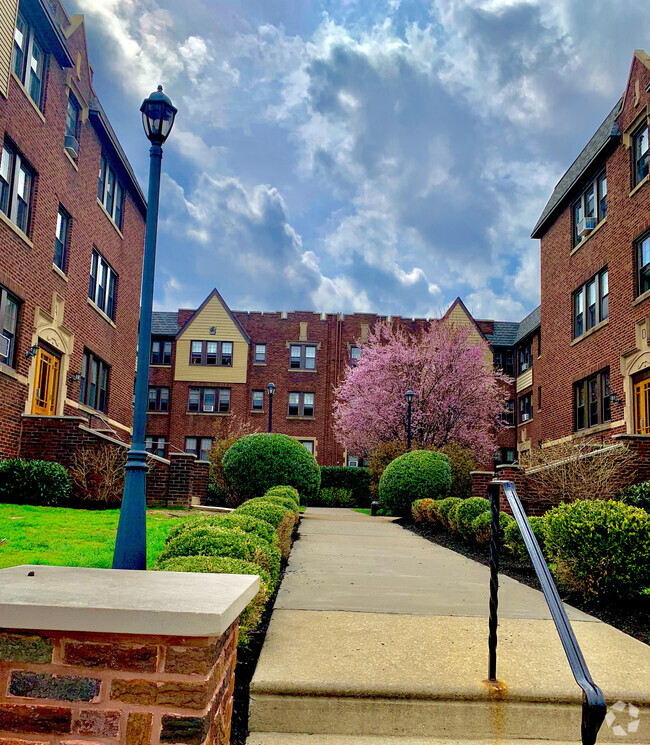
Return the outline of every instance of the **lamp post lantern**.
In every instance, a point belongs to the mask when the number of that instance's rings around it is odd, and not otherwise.
[[[113,569],[146,569],[146,470],[145,432],[146,424],[153,296],[159,198],[161,170],[162,147],[172,129],[177,110],[160,85],[143,103],[140,109],[146,136],[151,141],[148,195],[142,277],[132,441],[127,458],[124,489],[113,560]]]
[[[411,450],[411,425],[412,403],[415,395],[413,391],[409,389],[405,395],[405,399],[407,403],[407,450]]]
[[[266,387],[269,399],[269,411],[268,428],[268,432],[271,433],[272,431],[272,412],[273,398],[275,391],[275,386],[273,382],[269,382]]]

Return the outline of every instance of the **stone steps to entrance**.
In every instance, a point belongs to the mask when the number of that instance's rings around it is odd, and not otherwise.
[[[251,687],[248,745],[438,745],[496,745],[502,743],[579,743],[582,694],[574,680],[554,625],[535,591],[511,580],[506,584],[499,626],[498,664],[499,690],[487,685],[487,616],[488,569],[412,535],[392,523],[310,509],[306,514],[276,605]],[[609,706],[621,701],[634,706],[617,713],[610,727],[604,724],[597,742],[650,743],[650,647],[575,609],[568,609],[575,633],[596,683],[602,688]]]

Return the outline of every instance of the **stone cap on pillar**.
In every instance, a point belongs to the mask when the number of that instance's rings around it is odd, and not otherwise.
[[[258,592],[260,584],[259,576],[122,570],[34,565],[21,565],[0,570],[0,615],[2,627],[54,631],[75,631],[178,636],[212,636],[224,633]]]

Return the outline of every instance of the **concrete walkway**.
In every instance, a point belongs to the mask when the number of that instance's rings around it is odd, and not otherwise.
[[[579,740],[581,691],[575,684],[542,594],[506,577],[500,577],[499,677],[506,685],[497,696],[487,685],[487,619],[489,588],[488,568],[423,539],[395,524],[391,518],[371,518],[350,510],[309,508],[302,518],[299,541],[295,543],[252,685],[249,745],[283,741],[301,743],[303,734],[355,742],[391,743],[397,738],[431,741],[517,742],[519,738],[569,743]],[[650,704],[650,647],[575,609],[566,608],[594,678],[612,702],[622,699],[643,706]],[[626,737],[626,742],[650,742],[650,716],[642,709],[645,727]],[[598,741],[614,740],[602,734]],[[303,742],[321,742],[310,737]]]

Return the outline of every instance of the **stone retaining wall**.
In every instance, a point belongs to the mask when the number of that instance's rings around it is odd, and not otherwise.
[[[37,632],[4,629],[0,633],[0,744],[17,745],[53,743],[64,745],[157,745],[161,743],[183,743],[189,745],[229,745],[238,627],[235,621],[222,636],[201,638],[71,632]]]

